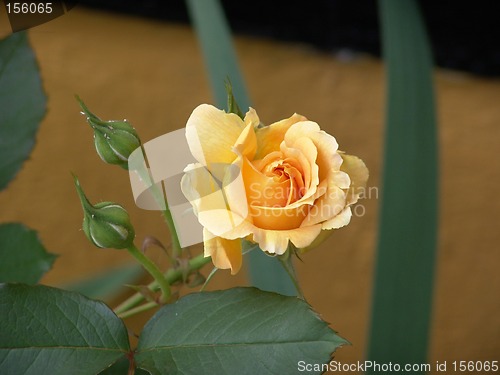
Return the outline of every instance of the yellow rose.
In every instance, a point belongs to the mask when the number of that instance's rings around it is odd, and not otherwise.
[[[182,191],[190,202],[204,230],[205,256],[211,256],[215,266],[222,269],[229,269],[234,274],[240,269],[242,262],[241,237],[257,243],[261,249],[270,254],[282,255],[291,243],[300,250],[310,246],[322,231],[327,231],[347,225],[351,217],[350,206],[357,201],[368,180],[368,171],[362,160],[339,151],[335,138],[321,130],[319,125],[297,114],[268,126],[259,126],[260,122],[255,110],[250,108],[243,120],[234,114],[224,112],[210,105],[202,104],[195,109],[188,120],[186,127],[186,137],[191,152],[198,163],[187,165],[181,184]]]

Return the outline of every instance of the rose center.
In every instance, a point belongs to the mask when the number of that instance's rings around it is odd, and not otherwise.
[[[265,165],[261,172],[266,176],[272,179],[273,183],[268,185],[274,189],[273,193],[275,198],[272,205],[283,207],[292,203],[298,200],[304,196],[306,190],[302,173],[297,164],[293,159],[286,158],[273,161],[272,163]]]

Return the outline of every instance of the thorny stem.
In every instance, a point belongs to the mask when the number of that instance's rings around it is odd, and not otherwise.
[[[174,223],[172,215],[169,207],[167,198],[154,182],[149,172],[143,168],[139,168],[135,169],[138,173],[141,179],[148,182],[148,186],[149,185],[154,198],[159,206],[160,207],[166,207],[162,210],[162,214],[170,232],[172,240],[172,250],[174,259],[180,257],[182,249]],[[141,147],[144,158],[146,154],[143,144]]]
[[[137,314],[151,309],[158,306],[159,305],[155,302],[149,302],[131,309],[119,314],[118,313],[118,317],[123,319]]]
[[[162,293],[160,298],[160,302],[163,303],[167,302],[171,296],[170,285],[163,274],[154,263],[139,250],[133,245],[127,248],[131,255],[135,257],[138,262],[149,272],[159,286]]]
[[[171,234],[171,238],[172,240],[171,244],[172,248],[173,256],[174,259],[180,257],[182,249],[175,227],[172,215],[168,205],[167,199],[165,197],[165,201],[166,209],[162,211],[162,214]]]
[[[115,313],[118,315],[123,316],[124,313],[127,312],[138,305],[145,300],[145,297],[139,293],[136,293],[130,297],[114,309]],[[190,273],[199,269],[211,261],[211,257],[205,257],[201,254],[189,260],[188,265],[189,274]],[[170,285],[182,279],[183,275],[183,269],[170,269],[165,273],[164,277],[167,283]],[[154,291],[158,289],[159,285],[156,280],[148,285],[148,288]],[[136,311],[135,313],[141,312],[146,310],[142,310],[140,311]],[[155,305],[149,308],[156,306],[156,302]],[[131,316],[129,313],[127,316]]]

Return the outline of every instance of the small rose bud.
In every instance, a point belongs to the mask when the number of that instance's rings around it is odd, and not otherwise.
[[[79,97],[76,97],[80,105],[82,112],[87,118],[88,122],[94,131],[94,143],[98,154],[103,161],[109,164],[115,164],[120,166],[125,169],[128,169],[128,158],[133,151],[142,145],[140,139],[132,125],[125,120],[121,121],[104,121],[92,113],[80,99]]]
[[[122,249],[132,246],[135,235],[134,229],[131,223],[127,211],[120,205],[110,202],[103,202],[93,205],[87,199],[81,187],[78,179],[74,176],[75,185],[84,211],[83,230],[88,239],[96,246],[102,248],[109,248]]]

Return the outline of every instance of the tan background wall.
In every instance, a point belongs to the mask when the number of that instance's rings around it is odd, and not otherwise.
[[[13,183],[0,194],[0,222],[21,221],[38,230],[47,248],[61,255],[43,282],[50,285],[59,285],[131,260],[126,252],[93,249],[80,231],[82,215],[70,174],[76,173],[88,195],[93,201],[110,200],[122,202],[131,212],[139,239],[150,233],[168,243],[168,234],[158,213],[142,211],[134,207],[127,175],[119,168],[104,165],[94,152],[90,129],[80,114],[73,95],[78,93],[96,113],[106,119],[129,118],[145,141],[184,126],[192,110],[200,103],[213,101],[199,50],[191,28],[102,13],[77,8],[65,16],[31,30],[29,35],[39,61],[46,91],[49,97],[47,116],[41,126],[33,154]],[[500,346],[500,233],[499,226],[500,200],[496,197],[500,175],[500,81],[471,77],[465,74],[437,70],[436,76],[439,110],[441,159],[439,252],[430,360],[499,360]],[[285,44],[239,37],[236,46],[254,105],[263,121],[269,123],[298,112],[317,122],[338,140],[342,149],[363,158],[370,170],[370,186],[379,187],[383,142],[384,72],[381,61],[366,57],[343,61],[301,45]],[[304,264],[299,264],[299,273],[307,300],[354,346],[341,349],[336,356],[337,360],[348,363],[363,359],[368,326],[379,200],[373,197],[363,202],[367,215],[352,220],[349,226],[338,231],[320,247],[304,256]],[[210,288],[225,288],[246,283],[243,272],[236,277],[220,271]],[[0,14],[0,35],[7,35],[5,14]],[[141,318],[130,321],[132,329],[139,330]]]

